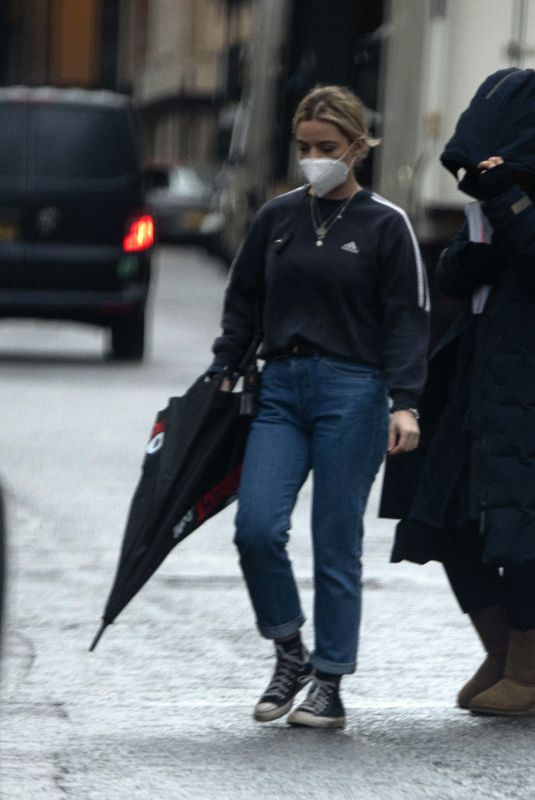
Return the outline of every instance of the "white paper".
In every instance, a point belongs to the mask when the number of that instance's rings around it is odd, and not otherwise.
[[[474,201],[465,205],[464,210],[466,218],[468,223],[469,241],[479,243],[490,244],[492,237],[492,227],[482,209],[482,203],[478,201]],[[491,287],[490,285],[483,285],[473,292],[472,297],[472,314],[479,314],[483,311],[489,295]]]

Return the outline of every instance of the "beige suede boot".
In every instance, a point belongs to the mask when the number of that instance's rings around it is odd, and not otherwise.
[[[535,629],[523,631],[512,630],[505,668],[505,677],[489,689],[479,694],[471,701],[470,710],[474,713],[511,716],[535,716]]]
[[[468,709],[474,697],[492,686],[504,677],[506,657],[509,642],[510,626],[505,608],[500,605],[492,605],[470,615],[471,620],[479,635],[486,652],[487,656],[479,668],[469,681],[463,686],[457,697],[457,704],[459,708]]]
[[[481,693],[493,686],[504,677],[505,665],[506,658],[505,655],[494,655],[488,654],[478,669],[469,681],[462,687],[457,696],[457,707],[464,709],[470,709],[472,700]]]

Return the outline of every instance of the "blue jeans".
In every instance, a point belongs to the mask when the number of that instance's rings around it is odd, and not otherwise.
[[[267,638],[278,639],[296,634],[305,620],[286,547],[288,542],[291,516],[299,491],[311,469],[313,474],[312,530],[315,597],[314,603],[315,649],[310,659],[317,669],[340,675],[355,671],[361,608],[361,562],[363,525],[362,520],[371,485],[385,453],[388,422],[387,394],[381,370],[336,357],[310,356],[274,360],[263,370],[259,409],[249,435],[239,491],[235,541],[240,554],[240,562],[255,612],[260,633]]]

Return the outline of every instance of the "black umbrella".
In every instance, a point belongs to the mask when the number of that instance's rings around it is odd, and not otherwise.
[[[183,396],[171,398],[166,409],[158,413],[146,451],[140,479],[131,502],[115,579],[103,614],[101,626],[90,648],[94,649],[106,627],[113,621],[159,566],[174,546],[207,520],[235,499],[238,487],[244,450],[250,422],[250,409],[244,409],[244,400],[250,396],[246,389],[241,393],[220,391],[222,375],[211,380],[202,375]],[[250,373],[249,383],[255,376]]]

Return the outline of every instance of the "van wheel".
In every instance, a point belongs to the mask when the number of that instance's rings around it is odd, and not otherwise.
[[[142,361],[144,353],[145,329],[145,322],[144,313],[131,318],[120,319],[113,324],[111,330],[111,342],[113,358],[116,360],[131,361]]]

